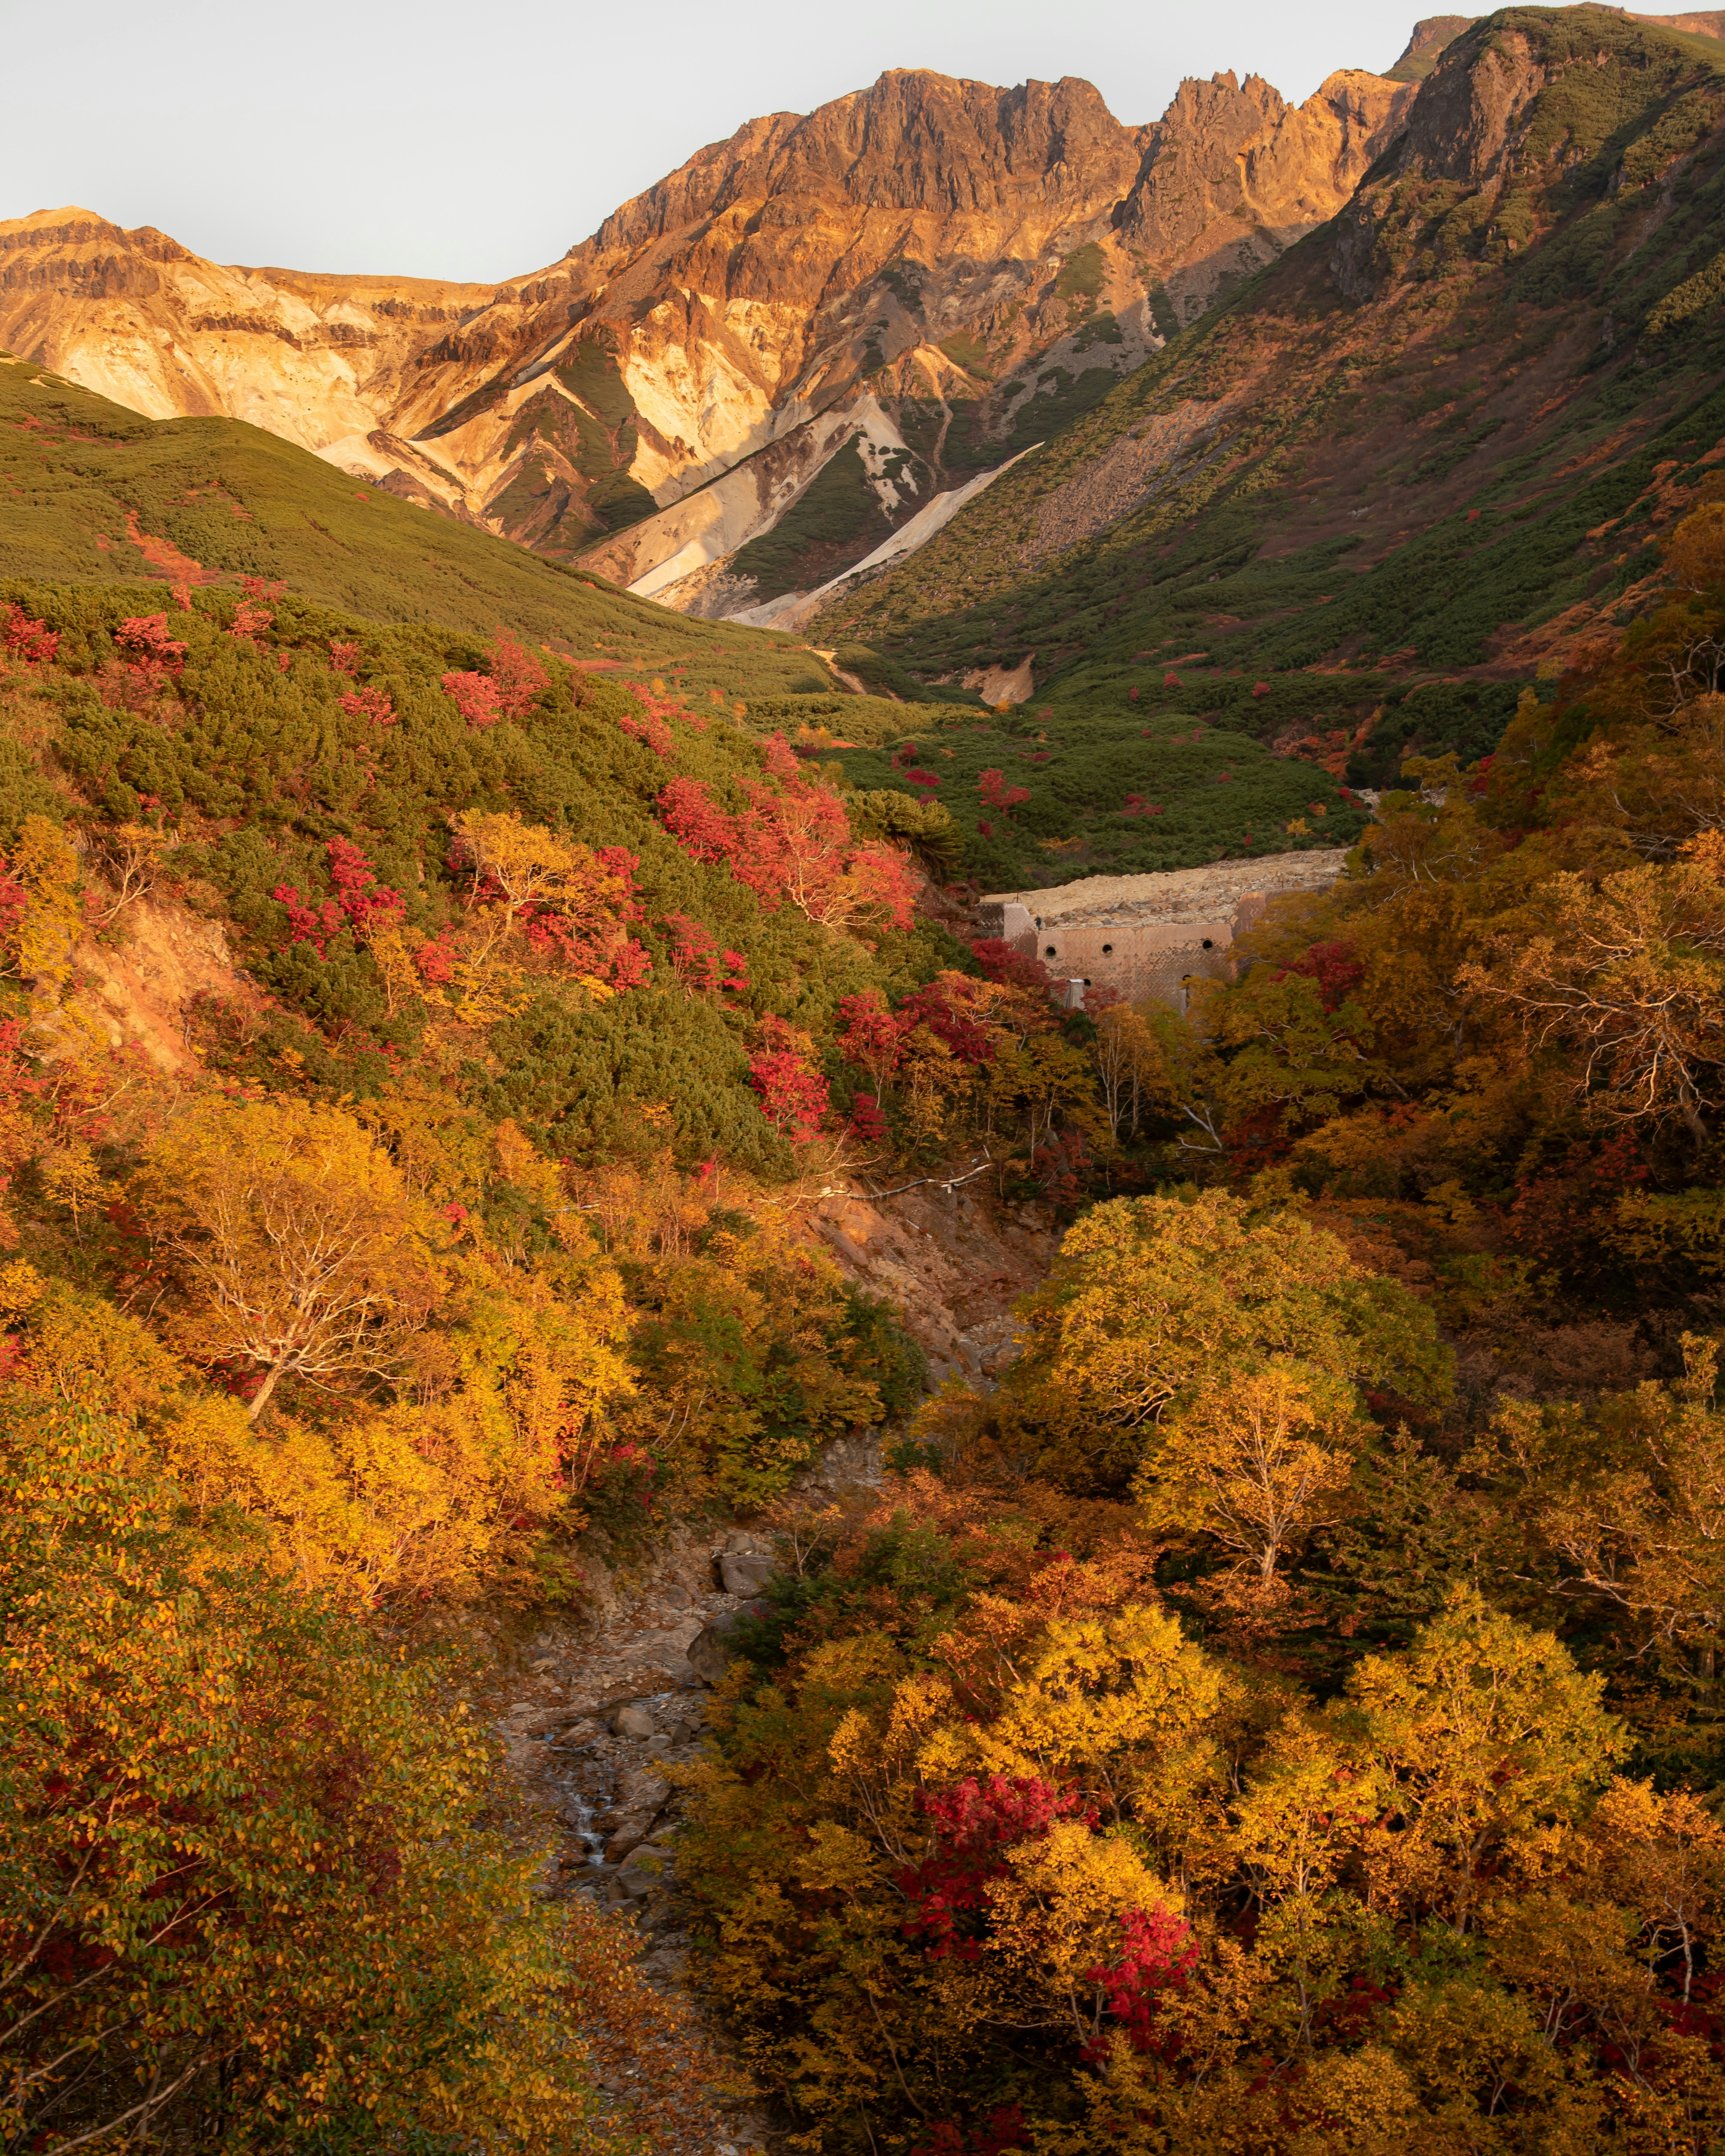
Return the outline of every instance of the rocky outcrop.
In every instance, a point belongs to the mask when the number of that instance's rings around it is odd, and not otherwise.
[[[1561,71],[1526,34],[1512,29],[1482,40],[1471,35],[1449,46],[1423,89],[1398,160],[1399,172],[1479,186],[1498,177],[1523,113]]]
[[[1389,79],[1416,84],[1430,74],[1444,47],[1470,27],[1474,18],[1459,15],[1440,15],[1416,22],[1405,49],[1388,73]]]
[[[1481,18],[1456,15],[1440,15],[1418,21],[1404,52],[1389,74],[1391,80],[1417,83],[1430,74],[1443,50]],[[1679,33],[1725,39],[1725,11],[1703,11],[1670,15],[1632,14],[1624,8],[1601,6],[1599,0],[1585,0],[1585,3],[1632,23],[1674,30]]]
[[[1581,160],[1578,135],[1602,125],[1588,88],[1583,90],[1574,123],[1541,130],[1533,110],[1545,94],[1577,70],[1595,81],[1608,67],[1645,79],[1673,60],[1668,39],[1635,36],[1635,31],[1707,24],[1725,28],[1725,16],[1636,17],[1615,9],[1573,8],[1556,11],[1515,11],[1473,22],[1443,17],[1420,27],[1434,33],[1460,21],[1460,33],[1445,37],[1389,153],[1338,217],[1331,257],[1334,280],[1348,297],[1359,302],[1381,296],[1424,251],[1430,254],[1434,231],[1446,216],[1455,228],[1444,251],[1489,255],[1494,237],[1504,256],[1527,245],[1536,228],[1532,198],[1548,198],[1540,216],[1548,222],[1558,212],[1550,193],[1566,170]],[[1518,189],[1529,198],[1518,206],[1512,200]],[[1404,182],[1428,183],[1410,194]]]
[[[1241,85],[1231,73],[1183,84],[1166,116],[1150,131],[1142,172],[1120,212],[1119,228],[1124,241],[1157,264],[1180,321],[1194,319],[1229,285],[1271,260],[1294,240],[1335,213],[1402,124],[1414,93],[1370,74],[1346,70],[1333,75],[1301,106],[1291,109],[1266,81],[1251,75]]]
[[[150,227],[125,230],[85,210],[68,208],[0,224],[0,345],[153,418],[220,414],[247,420],[316,451],[347,436],[367,437],[393,401],[396,382],[425,345],[488,298],[489,287],[404,279],[329,278],[213,265]]]

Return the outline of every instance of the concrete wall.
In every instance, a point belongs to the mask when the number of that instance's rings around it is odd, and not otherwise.
[[[1015,950],[1039,959],[1057,979],[1076,979],[1114,989],[1128,1001],[1160,1000],[1183,1011],[1186,1005],[1185,980],[1189,977],[1231,978],[1235,926],[1245,927],[1245,905],[1232,921],[1129,922],[1061,919],[1039,927],[1027,907],[1010,901],[982,910],[982,933],[1004,940]]]
[[[1225,921],[1137,924],[1075,922],[1052,924],[1014,945],[1031,951],[1058,978],[1081,978],[1091,984],[1111,988],[1132,1003],[1154,998],[1183,1010],[1187,1003],[1183,983],[1190,976],[1223,979],[1232,978],[1233,924]]]

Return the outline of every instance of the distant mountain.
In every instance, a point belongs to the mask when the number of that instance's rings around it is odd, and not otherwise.
[[[907,567],[845,583],[824,600],[808,633],[870,640],[932,682],[973,673],[1065,706],[1204,708],[1266,737],[1324,755],[1359,783],[1394,778],[1404,747],[1491,748],[1520,677],[1565,665],[1628,613],[1658,560],[1648,542],[1696,501],[1725,497],[1725,52],[1716,42],[1594,8],[1503,10],[1446,44],[1397,137],[1337,218],[1298,244],[952,520]]]
[[[1155,126],[1122,126],[1089,84],[1070,80],[1004,90],[922,72],[896,72],[809,116],[770,115],[697,154],[547,270],[497,287],[218,267],[148,227],[128,233],[84,210],[44,212],[0,226],[0,343],[151,418],[220,413],[247,418],[401,494],[566,560],[587,552],[606,575],[694,610],[720,613],[809,584],[862,557],[933,501],[1055,432],[1230,289],[1337,209],[1395,130],[1411,91],[1371,75],[1344,72],[1296,109],[1257,77],[1187,83]]]

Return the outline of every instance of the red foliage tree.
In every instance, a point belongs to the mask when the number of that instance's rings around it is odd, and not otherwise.
[[[1171,1984],[1183,1982],[1196,1963],[1199,1951],[1189,1925],[1166,1910],[1128,1910],[1121,1917],[1121,1948],[1118,1961],[1088,1969],[1086,1979],[1103,1990],[1105,2012],[1120,2025],[1132,2049],[1143,2053],[1154,2047],[1158,2041],[1151,2022],[1157,1996]],[[1100,2035],[1085,2049],[1093,2060],[1106,2057],[1109,2046]]]
[[[342,695],[339,701],[341,710],[350,716],[367,719],[374,726],[382,727],[394,724],[397,716],[388,692],[380,688],[367,686]]]
[[[700,861],[725,865],[770,913],[788,901],[817,922],[839,929],[880,918],[900,928],[909,927],[916,885],[906,858],[886,847],[855,847],[842,803],[834,792],[807,774],[777,736],[767,748],[767,769],[778,785],[748,781],[742,788],[747,807],[734,815],[719,808],[703,783],[686,777],[671,781],[657,798],[660,820],[689,854]]]
[[[549,676],[542,663],[526,650],[506,630],[500,628],[486,649],[487,672],[451,671],[441,676],[441,685],[470,725],[478,727],[488,726],[501,720],[522,718],[531,710],[538,694],[549,685]]]
[[[667,760],[673,752],[675,739],[663,718],[650,711],[640,719],[625,713],[619,721],[623,731],[628,735],[644,741],[655,754]]]
[[[562,872],[555,888],[521,905],[515,921],[528,945],[544,957],[558,958],[578,973],[619,990],[640,985],[652,975],[652,960],[644,947],[628,933],[628,926],[644,917],[634,881],[640,856],[623,846],[595,848],[582,863]],[[506,898],[502,887],[480,874],[473,895],[475,906],[492,904]],[[463,851],[459,846],[452,859],[460,860]]]
[[[925,1790],[918,1795],[918,1808],[933,1825],[936,1853],[898,1874],[896,1883],[911,1907],[901,1928],[906,1939],[923,1943],[932,1958],[978,1958],[989,1907],[988,1887],[1008,1873],[1004,1851],[1026,1840],[1044,1836],[1056,1820],[1072,1818],[1089,1825],[1095,1820],[1078,1794],[1034,1777],[1008,1777],[996,1774],[983,1782],[971,1776],[942,1790]]]
[[[379,885],[371,865],[361,850],[350,841],[338,837],[327,842],[326,851],[331,880],[347,919],[360,935],[386,921],[399,922],[405,916],[405,901],[398,891]]]
[[[935,2123],[925,2137],[913,2144],[909,2156],[1003,2156],[1029,2147],[1029,2133],[1020,2105],[1014,2102],[993,2108],[969,2133],[954,2121]]]
[[[1031,798],[1029,788],[1019,786],[1007,787],[1002,770],[997,767],[990,767],[981,773],[978,782],[978,790],[984,805],[1004,815],[1009,815],[1014,808]]]
[[[150,616],[124,619],[114,634],[115,642],[133,664],[177,676],[182,668],[187,651],[186,643],[169,637],[165,612]]]
[[[665,925],[670,931],[672,967],[688,996],[696,996],[739,991],[749,986],[742,953],[721,947],[716,937],[702,922],[682,915],[667,916]]]
[[[398,891],[379,884],[369,860],[352,842],[337,837],[328,843],[326,851],[335,898],[318,902],[305,901],[296,886],[277,886],[271,895],[287,909],[290,942],[312,943],[321,958],[326,956],[329,941],[346,928],[361,941],[375,928],[398,924],[405,919],[405,901]]]
[[[1019,952],[1001,938],[973,940],[969,948],[988,981],[1048,994],[1055,988],[1055,978],[1035,956]]]
[[[903,999],[899,1014],[911,1026],[925,1025],[963,1062],[974,1066],[993,1060],[994,1042],[968,1004],[967,982],[963,975],[945,974]]]
[[[749,1083],[757,1094],[766,1118],[797,1143],[814,1139],[830,1110],[829,1082],[793,1050],[769,1048],[756,1055],[749,1064]]]
[[[837,1040],[845,1060],[869,1073],[878,1087],[890,1081],[897,1070],[904,1044],[916,1021],[889,1010],[882,991],[871,989],[841,999],[837,1009]]]
[[[707,731],[707,720],[681,699],[662,693],[658,685],[649,688],[636,681],[624,684],[640,704],[648,719],[667,721],[674,718],[702,735]],[[723,701],[714,690],[715,701]]]
[[[458,953],[451,941],[449,929],[440,930],[438,938],[424,942],[413,954],[413,963],[422,978],[430,985],[446,986],[454,978]]]
[[[487,649],[490,677],[496,685],[501,716],[513,719],[522,717],[531,710],[537,696],[550,685],[550,677],[541,661],[526,650],[506,630],[500,627]]]
[[[903,930],[911,927],[916,894],[916,876],[905,856],[888,846],[860,848],[850,855],[845,872],[850,896],[865,915]]]
[[[490,676],[470,671],[450,671],[441,675],[441,686],[456,704],[459,712],[471,727],[482,728],[493,725],[503,716],[498,687]]]
[[[0,627],[0,646],[8,659],[16,659],[32,667],[52,662],[57,657],[61,633],[48,630],[43,619],[30,618],[17,603],[8,603],[3,627]]]
[[[853,1101],[848,1127],[850,1134],[865,1144],[877,1144],[884,1142],[888,1135],[888,1127],[876,1096],[860,1092]]]
[[[934,1854],[896,1876],[911,1909],[901,1928],[906,1939],[922,1943],[930,1958],[980,1959],[991,1924],[992,1887],[1008,1874],[1007,1851],[1046,1835],[1057,1820],[1070,1820],[1093,1829],[1097,1817],[1077,1794],[1036,1778],[995,1775],[984,1782],[973,1778],[919,1796],[919,1807],[935,1826]],[[1134,2049],[1147,2050],[1154,2041],[1150,2021],[1158,1993],[1170,1983],[1183,1980],[1198,1958],[1189,1926],[1167,1911],[1127,1910],[1121,1916],[1119,1958],[1087,1969],[1084,1979],[1101,1990],[1102,2010],[1120,2024]],[[1106,2041],[1100,2037],[1086,2049],[1092,2057],[1106,2055]]]
[[[1365,968],[1353,946],[1346,941],[1334,941],[1312,945],[1306,952],[1279,970],[1275,978],[1279,980],[1291,975],[1311,978],[1317,987],[1320,1000],[1326,1013],[1336,1011],[1363,979]]]
[[[103,701],[110,706],[143,714],[152,711],[167,684],[182,672],[187,644],[169,636],[165,613],[151,616],[125,619],[114,634],[116,645],[125,656],[124,663],[110,660],[100,670],[97,683]]]

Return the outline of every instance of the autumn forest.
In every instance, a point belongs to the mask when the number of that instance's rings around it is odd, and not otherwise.
[[[1124,356],[940,536],[784,627],[619,588],[578,552],[611,531],[567,491],[543,549],[225,416],[146,419],[30,353],[0,379],[0,2149],[179,2156],[1714,2156],[1725,2148],[1725,449],[1724,66],[1707,34],[1569,9],[1421,24],[1351,208],[1173,305],[1147,254],[1062,258],[1058,334]],[[989,886],[1273,864],[1327,860],[1161,996],[1053,975]],[[1386,356],[1346,360],[1363,426],[1447,429],[1385,494],[1425,536],[1325,525],[1318,446],[1276,444],[1253,355],[1369,333]],[[1522,67],[1527,121],[1487,186],[1407,162],[1425,114]],[[613,347],[588,342],[577,387],[619,400],[593,472],[613,521],[657,516]],[[1199,407],[1212,413],[1096,531],[1029,555],[1040,485],[1063,515]],[[544,1794],[580,1752],[658,1793],[598,1830]],[[981,328],[940,378],[983,457],[1009,453]],[[652,1698],[615,1672],[649,1604],[686,1615],[676,1672]],[[1142,350],[1097,309],[1117,257],[1137,262]],[[797,530],[826,575],[839,544],[810,479]],[[865,1216],[911,1265],[870,1272],[843,1224]],[[456,413],[489,426],[521,385],[500,374]],[[909,429],[911,399],[878,350],[865,379]],[[1527,281],[1560,224],[1567,282]],[[1526,389],[1548,352],[1570,404]]]

